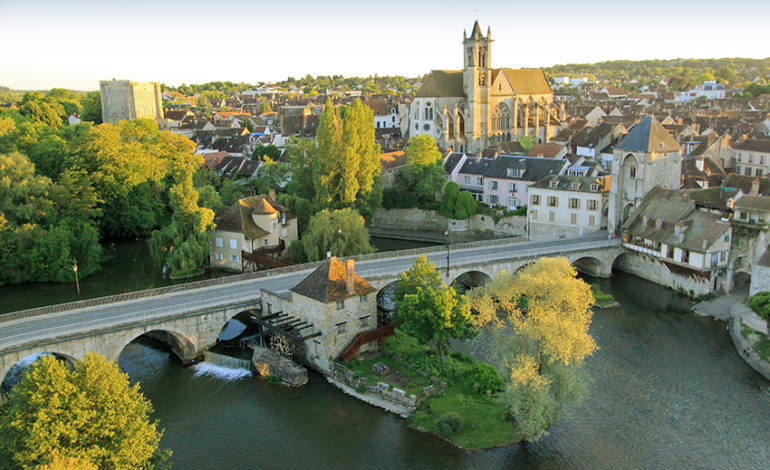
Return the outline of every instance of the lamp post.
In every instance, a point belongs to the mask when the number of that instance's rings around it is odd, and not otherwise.
[[[445,237],[445,242],[447,253],[447,255],[446,274],[448,280],[450,277],[450,257],[449,236],[449,231],[447,230],[446,229],[444,233]]]
[[[73,258],[73,271],[75,276],[77,293],[78,295],[78,300],[82,299],[81,298],[78,278],[77,271],[78,269],[77,265],[76,258]]]

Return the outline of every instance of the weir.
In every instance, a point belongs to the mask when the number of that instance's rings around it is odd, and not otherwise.
[[[251,370],[251,359],[245,359],[207,351],[205,354],[205,358],[204,362],[220,367],[238,370]]]

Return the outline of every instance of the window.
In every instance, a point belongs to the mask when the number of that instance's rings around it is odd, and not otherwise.
[[[509,197],[508,200],[508,206],[511,207],[515,208],[518,207],[519,203],[518,199],[517,198]]]
[[[271,225],[271,231],[275,231],[277,227],[277,222],[276,220],[272,220]]]
[[[336,323],[337,330],[337,334],[342,334],[346,333],[346,322],[342,322],[337,324]],[[338,304],[340,303],[339,301]]]
[[[760,168],[757,168],[755,171],[755,176],[759,177],[762,176],[763,172],[764,171]]]
[[[558,180],[551,180],[549,186],[551,188],[557,188],[558,186]]]
[[[540,196],[538,195],[532,195],[531,199],[532,203],[532,205],[539,205],[540,203]]]
[[[569,208],[574,209],[579,209],[580,207],[580,202],[578,198],[569,198]]]
[[[230,261],[233,262],[238,262],[239,260],[239,256],[237,255],[230,255]]]
[[[712,253],[711,258],[711,265],[712,267],[717,266],[718,262],[718,253]]]
[[[635,166],[631,166],[629,170],[629,177],[632,178],[636,178],[636,168]]]
[[[571,189],[574,190],[579,190],[580,188],[580,183],[572,183],[571,185]]]
[[[753,154],[749,154],[748,159],[748,161],[749,163],[753,163]]]
[[[415,130],[419,131],[419,123],[415,123]]]
[[[369,316],[359,317],[361,327],[364,328],[369,326]]]
[[[344,300],[340,301],[337,301],[336,306],[338,311],[344,309]]]
[[[751,168],[749,167],[745,167],[744,170],[744,174],[748,176],[752,175],[751,174]]]
[[[477,185],[479,186],[483,186],[483,178],[481,177],[477,177]]]
[[[682,250],[682,257],[681,262],[685,263],[689,263],[689,256],[690,254],[688,250]]]
[[[497,190],[498,188],[498,182],[496,181],[490,181],[490,189],[493,190]]]
[[[268,303],[267,304],[267,312],[268,314],[272,314],[273,313],[272,310],[272,304]]]
[[[471,184],[471,181],[470,176],[466,175],[465,177],[464,175],[464,184],[469,185]]]
[[[667,253],[666,257],[672,259],[674,258],[674,247],[670,245],[667,248]]]
[[[594,183],[590,185],[590,191],[595,192],[597,192],[599,189],[599,185]]]
[[[532,220],[537,220],[538,216],[538,211],[536,210],[532,210],[531,212],[531,216]]]
[[[575,225],[577,224],[577,214],[573,213],[571,214],[570,215],[570,224]]]
[[[216,247],[221,248],[223,247],[223,239],[220,237],[216,237],[215,239],[215,243]]]
[[[367,302],[367,296],[365,293],[364,295],[360,295],[359,298],[360,303],[364,303]]]
[[[216,259],[220,261],[223,261],[224,259],[224,254],[222,253],[216,253]]]
[[[230,239],[229,241],[229,245],[230,249],[235,250],[237,250],[237,240],[233,239]]]
[[[764,155],[760,155],[759,158],[759,162],[760,164],[764,164]]]
[[[508,189],[510,193],[516,192],[516,184],[514,183],[508,183]]]
[[[558,205],[558,197],[554,196],[549,196],[548,199],[548,206],[553,207],[559,206]]]
[[[590,215],[589,218],[589,226],[595,226],[596,224],[596,219],[594,215]]]
[[[267,246],[268,246],[268,240],[266,237],[264,240],[264,245]]]
[[[427,132],[430,131],[431,127],[429,123],[425,123],[423,126],[423,130]]]
[[[725,261],[726,259],[727,251],[722,251],[720,254],[720,261]]]
[[[738,153],[738,156],[737,161],[740,162],[742,161],[742,153]]]
[[[741,174],[741,168],[740,166],[736,166],[736,174],[740,174],[739,175]]]
[[[555,220],[555,213],[554,211],[550,211],[549,214],[549,221],[552,222]]]
[[[288,235],[288,230],[285,228],[283,228],[281,232],[281,236],[283,237],[287,237]]]
[[[498,200],[498,195],[489,195],[489,203],[492,204],[497,204],[499,199]]]
[[[598,210],[598,201],[594,200],[588,200],[587,203],[588,210],[594,211]]]

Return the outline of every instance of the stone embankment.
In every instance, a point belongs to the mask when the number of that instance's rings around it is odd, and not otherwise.
[[[356,376],[354,372],[339,364],[335,364],[332,373],[327,375],[327,380],[348,394],[368,403],[379,407],[404,417],[408,417],[416,408],[419,403],[415,394],[406,395],[405,391],[380,381],[375,385],[369,385],[367,378]]]
[[[732,340],[738,352],[745,361],[754,369],[770,381],[770,363],[759,356],[754,349],[754,341],[750,338],[756,334],[749,334],[749,338],[745,338],[742,333],[744,324],[753,331],[761,333],[768,334],[768,329],[767,322],[764,321],[745,304],[735,304],[730,309],[731,320],[730,321],[730,331]]]

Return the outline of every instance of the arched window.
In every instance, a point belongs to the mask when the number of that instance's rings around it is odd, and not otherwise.
[[[492,131],[506,131],[510,128],[511,124],[511,112],[508,106],[504,103],[500,103],[496,108],[493,114],[492,119]]]
[[[629,177],[632,178],[636,178],[636,166],[632,165],[631,165],[629,169]]]

